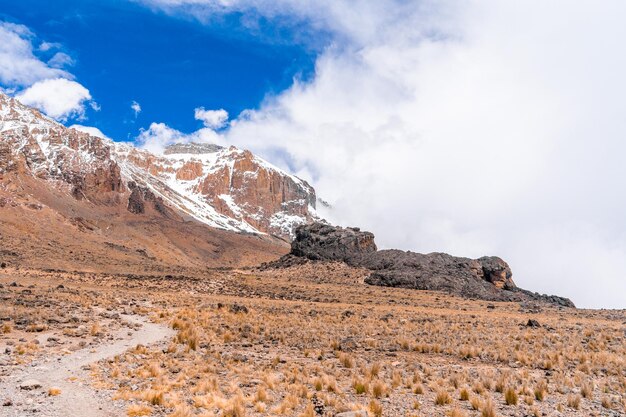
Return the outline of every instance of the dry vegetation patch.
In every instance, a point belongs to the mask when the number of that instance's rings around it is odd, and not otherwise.
[[[47,276],[47,287],[23,294],[3,283],[0,295],[17,294],[30,305],[15,304],[3,311],[9,325],[1,340],[28,334],[28,325],[17,324],[17,316],[32,316],[30,324],[43,324],[69,338],[83,324],[87,340],[103,338],[117,325],[117,319],[100,315],[126,311],[145,314],[176,329],[176,336],[165,346],[139,346],[94,367],[94,381],[117,401],[124,401],[128,416],[332,416],[342,411],[361,410],[375,416],[501,416],[550,415],[556,410],[562,415],[604,415],[608,412],[624,413],[626,382],[624,312],[561,310],[545,306],[473,301],[428,292],[370,287],[359,282],[360,272],[329,265],[321,274],[337,274],[324,278],[301,267],[291,276],[287,270],[276,276],[267,271],[212,271],[202,278],[178,279],[67,275],[65,288],[54,292],[54,277]],[[73,312],[86,318],[76,326],[69,322],[51,323],[42,318],[61,314],[65,317]],[[26,338],[24,356],[49,346],[26,347],[33,340]],[[539,321],[540,327],[526,327],[529,317]],[[35,308],[48,303],[50,311],[43,315]],[[74,310],[60,307],[72,304]],[[347,284],[340,280],[347,273]]]

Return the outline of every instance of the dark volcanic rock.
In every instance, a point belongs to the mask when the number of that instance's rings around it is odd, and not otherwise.
[[[361,257],[358,261],[354,260],[350,263],[372,270],[371,275],[364,281],[372,285],[442,291],[467,297],[473,297],[482,299],[508,301],[515,300],[502,288],[512,289],[516,288],[511,278],[510,270],[505,262],[498,258],[493,257],[483,265],[479,260],[457,257],[442,253],[421,254],[396,250],[382,250],[365,257]],[[499,279],[500,274],[506,275],[508,270],[508,277],[503,281]],[[493,275],[498,276],[497,285],[491,281]]]
[[[366,268],[372,272],[364,281],[372,285],[423,290],[443,291],[460,296],[493,301],[540,301],[564,307],[575,307],[571,301],[563,297],[542,295],[518,288],[512,279],[512,271],[506,262],[499,257],[489,256],[474,259],[458,257],[443,253],[423,254],[398,250],[377,250],[372,233],[361,231],[357,228],[341,228],[322,223],[313,223],[296,228],[296,238],[292,243],[291,252],[274,265],[285,267],[295,264],[294,257],[327,261],[343,261],[352,266]]]
[[[313,260],[327,260],[344,261],[348,262],[356,257],[366,254],[375,253],[377,249],[374,240],[374,235],[369,232],[363,232],[356,228],[346,228],[336,227],[320,222],[299,226],[295,231],[295,238],[292,243],[291,248],[291,254],[296,256],[303,257]]]
[[[130,181],[127,186],[131,191],[129,198],[127,207],[128,211],[134,214],[142,214],[146,212],[146,203],[150,203],[154,210],[164,216],[167,217],[171,215],[171,209],[168,208],[160,197],[158,197],[151,191],[148,188],[137,185],[134,181]]]

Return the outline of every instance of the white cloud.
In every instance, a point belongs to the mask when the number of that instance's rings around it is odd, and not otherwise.
[[[101,130],[95,127],[90,126],[86,126],[77,124],[72,125],[68,127],[71,128],[81,132],[86,133],[92,136],[98,137],[104,139],[109,139],[110,141],[110,138],[104,134]]]
[[[74,80],[74,76],[62,68],[75,64],[73,58],[64,52],[57,52],[46,62],[42,61],[34,52],[33,43],[37,41],[36,36],[25,26],[0,21],[0,85],[4,91],[9,92],[25,104],[36,107],[49,116],[60,121],[65,121],[71,117],[85,118],[85,104],[87,103],[97,112],[100,108],[96,101],[91,101],[91,95],[86,88]],[[37,48],[38,52],[48,52],[61,47],[59,43],[41,42]]]
[[[626,94],[626,57],[622,52],[626,31],[621,18],[626,12],[626,3],[615,1],[598,3],[583,1],[562,5],[537,1],[516,2],[333,1],[292,1],[238,0],[226,1],[144,0],[171,13],[189,13],[207,22],[211,15],[231,11],[306,22],[311,28],[333,32],[333,40],[317,59],[314,80],[305,84],[297,82],[288,90],[232,122],[225,135],[228,142],[253,149],[279,165],[289,167],[313,182],[320,195],[333,203],[332,218],[339,223],[356,225],[374,231],[381,246],[427,251],[443,251],[466,256],[497,254],[510,262],[519,286],[571,297],[579,306],[626,307],[626,217],[626,195],[621,191],[626,172],[623,156],[626,152],[623,98]]]
[[[151,152],[161,154],[165,148],[169,145],[177,143],[210,143],[224,145],[225,143],[221,135],[210,128],[202,128],[194,132],[187,134],[172,128],[163,123],[152,123],[148,129],[142,129],[136,140],[136,145]]]
[[[75,64],[75,60],[65,53],[61,52],[57,52],[47,63],[51,68],[62,68],[67,66],[71,66]]]
[[[135,117],[135,119],[138,115],[142,110],[142,109],[139,103],[138,102],[133,100],[131,104],[131,109],[133,110]]]
[[[91,98],[89,91],[79,83],[62,78],[50,79],[37,82],[15,97],[26,105],[38,108],[50,117],[63,121],[73,117],[80,119],[84,117],[85,109],[85,105]]]
[[[194,115],[195,119],[203,122],[204,126],[210,128],[214,129],[218,129],[224,127],[228,120],[228,113],[224,109],[214,110],[206,110],[202,107],[194,109]]]
[[[73,78],[70,74],[59,68],[54,68],[43,62],[33,54],[33,49],[31,41],[34,37],[33,33],[25,26],[0,21],[0,83],[6,86],[27,86],[43,79],[60,77]]]
[[[38,48],[39,51],[46,52],[53,49],[58,49],[62,47],[61,43],[49,42],[43,41]]]

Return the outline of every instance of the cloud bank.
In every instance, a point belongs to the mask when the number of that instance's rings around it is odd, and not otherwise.
[[[626,5],[615,0],[599,4],[585,1],[561,5],[537,1],[521,2],[314,1],[227,1],[144,0],[152,6],[173,14],[186,14],[208,22],[213,14],[236,12],[248,16],[304,22],[315,29],[330,31],[334,37],[317,59],[314,79],[306,84],[296,80],[291,88],[236,119],[224,134],[227,141],[248,148],[310,180],[335,209],[326,214],[337,223],[355,225],[374,231],[381,246],[427,251],[442,251],[474,257],[486,254],[499,254],[511,264],[517,284],[526,288],[571,297],[580,307],[626,307],[626,193],[622,192],[626,169],[622,159],[626,152],[626,128],[623,99],[626,93],[626,56],[620,52],[626,29],[621,21]]]
[[[97,110],[99,106],[91,100],[91,95],[86,88],[74,80],[74,76],[64,68],[74,65],[74,60],[66,53],[57,50],[46,62],[34,52],[48,53],[62,46],[56,43],[42,42],[36,49],[33,45],[37,40],[36,36],[26,26],[0,21],[0,83],[7,91],[16,95],[23,103],[37,108],[49,116],[63,122],[71,118],[81,119],[85,117],[86,104]]]

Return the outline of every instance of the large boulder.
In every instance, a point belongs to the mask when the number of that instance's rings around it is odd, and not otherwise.
[[[374,235],[369,232],[364,232],[357,228],[345,228],[332,226],[321,222],[317,222],[312,224],[302,225],[296,228],[295,233],[295,238],[292,242],[291,249],[291,254],[295,256],[307,258],[313,260],[326,260],[350,262],[354,259],[366,254],[376,253],[377,248],[374,242]]]
[[[366,278],[365,282],[372,285],[442,291],[462,296],[491,300],[497,300],[508,301],[514,299],[509,292],[504,290],[515,290],[515,286],[510,269],[504,261],[496,257],[482,258],[475,260],[469,258],[457,257],[443,253],[420,254],[408,251],[392,250],[381,250],[367,257],[361,257],[358,262],[352,263],[371,270],[371,274]]]

